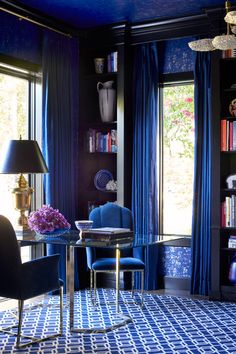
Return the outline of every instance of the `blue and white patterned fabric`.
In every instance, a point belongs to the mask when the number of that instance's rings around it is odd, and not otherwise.
[[[191,274],[191,247],[184,247],[164,246],[159,247],[160,262],[160,266],[159,275],[164,276],[180,278],[190,278]]]
[[[89,334],[69,333],[69,317],[68,308],[64,308],[64,336],[40,343],[19,351],[13,349],[15,342],[15,338],[4,334],[0,334],[0,352],[5,354],[20,353],[28,354],[37,353],[53,354],[60,353],[95,354],[111,354],[156,353],[173,354],[230,353],[236,353],[236,303],[215,302],[170,296],[145,294],[144,309],[134,304],[121,304],[122,312],[132,317],[134,322],[106,334]],[[115,300],[115,291],[99,289],[98,295],[100,301],[104,301],[104,305],[100,306],[95,310],[91,304],[88,291],[77,292],[75,300],[76,326],[97,326],[111,323],[116,306],[108,302]],[[37,334],[41,331],[46,332],[52,327],[57,328],[59,321],[59,312],[57,307],[36,308],[33,315],[31,310],[25,317],[23,325],[27,325],[29,334]],[[11,324],[13,320],[9,312],[0,312],[0,324]],[[127,292],[121,292],[122,300],[131,301],[131,295]],[[57,303],[57,297],[48,299],[50,303]]]

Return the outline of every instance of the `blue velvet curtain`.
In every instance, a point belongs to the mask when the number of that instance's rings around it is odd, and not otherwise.
[[[192,234],[192,264],[191,287],[191,293],[194,294],[208,295],[211,284],[211,171],[212,155],[211,148],[212,144],[211,111],[211,53],[205,53],[197,52],[194,73],[195,95],[195,160],[194,183],[193,215]]]
[[[158,98],[158,81],[159,77],[158,70],[158,52],[156,43],[150,43],[137,46],[135,50],[134,77],[134,132],[132,178],[132,210],[134,218],[134,229],[136,233],[142,234],[145,239],[148,234],[158,234],[158,195],[157,164],[157,152]],[[157,289],[158,269],[158,246],[149,246],[143,250],[146,267],[145,280],[145,289],[152,290]],[[136,286],[140,286],[140,279],[136,278]]]
[[[78,148],[77,137],[78,129],[77,125],[78,119],[78,67],[79,63],[78,54],[78,40],[53,33],[46,32],[44,37],[43,48],[43,58],[42,62],[43,72],[43,152],[50,172],[45,176],[45,198],[46,204],[50,204],[53,208],[57,208],[67,219],[74,228],[74,222],[77,218],[78,212],[78,173],[77,169],[78,163]],[[48,249],[48,254],[60,253],[61,257],[60,264],[60,275],[65,281],[66,277],[66,270],[65,266],[66,256],[66,251],[64,246],[52,245]],[[78,274],[75,274],[75,287],[78,288]],[[74,267],[76,272],[77,266]]]

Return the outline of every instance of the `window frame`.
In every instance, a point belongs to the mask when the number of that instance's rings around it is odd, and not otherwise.
[[[163,140],[164,132],[164,125],[163,123],[164,119],[163,97],[164,97],[163,92],[164,87],[173,86],[188,84],[194,84],[194,72],[183,72],[181,73],[176,73],[164,74],[160,76],[159,93],[158,101],[159,101],[158,126],[158,132],[159,130],[158,139],[158,155],[157,153],[158,159],[159,172],[158,185],[158,195],[159,211],[158,215],[159,229],[159,234],[162,235],[168,235],[164,233],[164,214],[163,212],[164,198],[164,150],[163,146],[164,142]],[[191,236],[192,235],[186,235]]]
[[[42,73],[39,65],[9,57],[5,55],[0,54],[0,73],[19,78],[24,79],[28,81],[28,139],[36,140],[41,147],[42,139]],[[44,200],[43,195],[43,176],[40,174],[29,174],[28,176],[29,184],[34,190],[31,201],[31,210],[35,210],[42,206]],[[30,257],[33,259],[43,255],[43,247],[37,247],[31,247],[31,252]],[[39,104],[35,105],[37,101]]]

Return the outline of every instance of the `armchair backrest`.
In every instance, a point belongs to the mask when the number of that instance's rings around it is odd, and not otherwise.
[[[15,294],[18,287],[19,275],[21,268],[21,260],[20,249],[16,237],[15,232],[9,220],[5,216],[0,215],[0,270],[1,274],[0,285],[0,296],[12,297],[11,294]]]
[[[93,221],[93,228],[105,227],[109,227],[128,228],[132,230],[133,226],[132,213],[128,208],[120,206],[111,202],[105,204],[92,210],[88,218]],[[92,264],[96,258],[105,257],[115,257],[115,251],[103,248],[88,248],[87,246],[86,250],[88,267],[91,268]],[[128,249],[121,251],[121,256],[125,257],[132,256],[132,250]]]
[[[133,226],[132,215],[131,211],[128,208],[119,206],[119,205],[109,202],[105,204],[92,210],[89,216],[89,219],[93,221],[93,228],[106,227],[112,227],[129,228],[132,230]]]

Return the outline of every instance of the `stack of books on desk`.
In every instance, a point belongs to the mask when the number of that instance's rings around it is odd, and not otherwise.
[[[124,228],[118,228],[104,227],[102,228],[96,228],[88,230],[83,231],[82,234],[82,240],[87,240],[105,242],[111,243],[124,242],[129,242],[133,240],[133,231],[130,231],[130,229]]]
[[[228,248],[236,248],[236,236],[235,235],[231,235],[229,238],[228,243]]]

